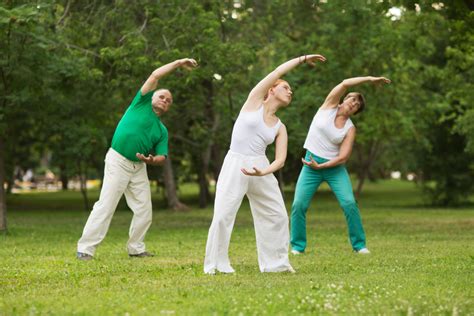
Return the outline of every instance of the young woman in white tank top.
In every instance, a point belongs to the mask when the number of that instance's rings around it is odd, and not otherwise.
[[[293,255],[305,252],[307,242],[306,233],[306,213],[312,198],[321,183],[326,181],[335,195],[345,215],[349,231],[349,239],[353,250],[358,253],[365,254],[370,253],[366,247],[366,241],[358,206],[355,200],[350,179],[344,164],[349,158],[355,138],[355,128],[349,116],[359,113],[363,110],[365,101],[360,93],[349,93],[341,104],[339,101],[348,88],[365,82],[380,83],[391,83],[388,79],[381,77],[358,77],[344,80],[331,91],[313,119],[304,146],[307,151],[296,186],[291,216],[291,242]]]
[[[233,128],[230,150],[226,156],[217,182],[213,221],[209,229],[204,266],[204,272],[210,274],[218,272],[227,273],[233,273],[228,254],[230,239],[236,215],[244,196],[248,196],[255,226],[259,268],[261,272],[278,272],[287,271],[294,272],[288,260],[289,233],[288,226],[288,219],[282,195],[279,189],[277,180],[272,173],[284,166],[287,153],[287,134],[285,125],[275,116],[278,109],[288,106],[292,98],[292,92],[288,83],[279,78],[298,65],[305,62],[314,65],[314,61],[326,61],[322,55],[306,55],[286,62],[278,67],[255,86],[250,93]],[[275,159],[271,164],[265,155],[266,147],[275,141]]]

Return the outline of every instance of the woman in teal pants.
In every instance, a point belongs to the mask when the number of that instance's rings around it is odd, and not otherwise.
[[[322,106],[318,110],[312,121],[304,146],[307,151],[304,160],[302,158],[303,166],[297,181],[291,216],[291,242],[293,255],[305,252],[307,242],[306,233],[306,213],[313,195],[323,181],[327,182],[337,199],[344,212],[348,227],[350,240],[353,250],[362,254],[370,253],[366,246],[366,241],[357,203],[355,200],[349,175],[344,164],[350,157],[356,133],[356,129],[351,120],[351,116],[363,111],[366,102],[360,93],[352,92],[346,95],[341,104],[340,100],[348,88],[367,82],[376,83],[390,83],[389,79],[382,77],[357,77],[344,80],[332,89]]]

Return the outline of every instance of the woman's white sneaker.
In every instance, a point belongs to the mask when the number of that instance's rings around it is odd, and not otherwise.
[[[367,248],[363,248],[359,250],[356,252],[359,254],[370,254],[370,252]]]
[[[291,252],[293,255],[299,255],[304,253],[297,250],[292,249]]]

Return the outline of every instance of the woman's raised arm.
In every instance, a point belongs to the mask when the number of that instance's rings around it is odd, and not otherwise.
[[[242,110],[249,111],[253,111],[257,109],[263,101],[266,94],[275,82],[278,79],[297,66],[301,64],[306,63],[312,66],[315,66],[315,62],[318,61],[324,62],[327,60],[324,56],[317,54],[313,54],[311,55],[304,55],[290,60],[282,64],[260,81],[251,91],[246,101],[243,106]]]

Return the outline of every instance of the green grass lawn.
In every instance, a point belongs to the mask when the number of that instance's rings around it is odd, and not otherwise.
[[[244,202],[238,214],[230,248],[231,261],[237,273],[230,275],[204,276],[202,266],[207,233],[212,217],[212,207],[205,209],[193,208],[191,212],[176,213],[162,209],[163,203],[158,195],[154,197],[154,220],[146,239],[148,250],[156,253],[157,257],[142,259],[129,259],[125,249],[131,214],[122,202],[115,215],[107,237],[99,248],[93,261],[81,262],[75,259],[76,244],[88,215],[82,208],[81,196],[75,192],[13,195],[9,199],[9,235],[0,236],[0,315],[71,314],[104,315],[160,315],[241,314],[245,315],[302,314],[413,314],[474,315],[474,206],[446,209],[424,207],[418,189],[407,182],[382,182],[369,185],[359,201],[371,256],[353,254],[349,245],[344,217],[331,193],[325,188],[316,195],[308,214],[308,249],[305,255],[289,258],[297,273],[261,274],[258,269],[253,225],[248,203]],[[184,187],[183,200],[193,204],[194,187]],[[292,199],[292,192],[288,192],[286,200],[289,211]],[[97,198],[97,192],[91,192],[91,201]]]

